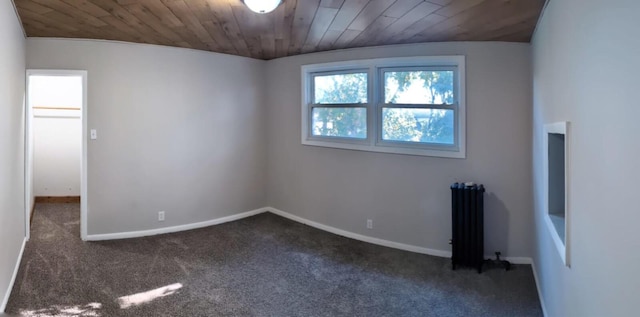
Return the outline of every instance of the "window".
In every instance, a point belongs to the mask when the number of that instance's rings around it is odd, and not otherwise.
[[[366,106],[368,99],[368,75],[365,69],[364,73],[356,71],[340,73],[316,73],[312,75],[313,79],[313,103],[311,107],[311,135],[316,136],[361,139],[367,139],[367,110]]]
[[[543,162],[545,191],[544,189],[545,205],[546,211],[544,215],[545,220],[553,241],[563,261],[567,267],[570,267],[569,251],[570,243],[569,235],[570,223],[570,219],[568,195],[568,178],[569,174],[568,163],[570,161],[568,155],[568,141],[567,141],[569,126],[569,122],[557,122],[555,123],[545,124],[544,129]]]
[[[464,56],[448,56],[444,57],[421,57],[363,60],[302,66],[302,143],[308,145],[381,152],[457,158],[465,158]]]

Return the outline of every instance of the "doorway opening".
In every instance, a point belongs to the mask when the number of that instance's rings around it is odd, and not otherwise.
[[[26,239],[30,238],[32,216],[37,203],[80,203],[80,237],[86,241],[87,205],[86,123],[87,103],[87,72],[71,70],[27,70],[27,88],[25,146],[25,185]]]

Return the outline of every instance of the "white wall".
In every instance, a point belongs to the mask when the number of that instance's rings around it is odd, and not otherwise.
[[[25,42],[23,32],[11,1],[0,1],[0,312],[2,312],[10,291],[9,286],[25,235],[24,158],[24,109],[25,55]]]
[[[55,110],[46,115],[36,115],[32,122],[34,140],[33,165],[34,163],[33,182],[35,196],[80,196],[81,146],[82,127],[79,112],[75,114],[63,114],[59,112],[72,112],[67,110]]]
[[[355,49],[287,57],[267,62],[265,77],[267,95],[266,104],[268,119],[268,202],[271,206],[307,219],[352,232],[401,243],[438,250],[451,251],[448,242],[451,236],[450,193],[449,185],[456,181],[473,181],[485,184],[488,190],[486,196],[486,254],[500,249],[505,256],[528,257],[531,253],[531,112],[530,48],[528,44],[502,43],[467,43],[457,42]],[[467,159],[455,159],[376,153],[307,146],[300,144],[301,91],[300,66],[305,64],[360,59],[420,55],[465,55],[467,72]],[[365,229],[366,219],[374,219],[374,230]]]
[[[88,235],[155,229],[209,220],[262,207],[265,201],[265,164],[264,113],[262,78],[264,62],[241,57],[184,49],[148,45],[101,41],[33,38],[27,40],[27,67],[33,69],[79,69],[88,71],[88,127],[98,130],[98,139],[88,141]],[[157,211],[166,211],[166,222],[157,222]]]
[[[633,0],[598,1],[594,0],[551,0],[538,26],[533,43],[534,112],[533,141],[535,229],[534,259],[548,316],[638,316],[638,295],[640,291],[640,236],[639,232],[640,216],[637,198],[639,171],[640,143],[637,132],[640,109],[637,102],[638,82],[637,77],[640,72],[640,38],[637,33],[640,28],[640,2]],[[570,152],[570,187],[568,193],[572,220],[570,229],[571,249],[571,269],[564,267],[543,221],[543,198],[542,141],[544,124],[558,121],[571,121]]]

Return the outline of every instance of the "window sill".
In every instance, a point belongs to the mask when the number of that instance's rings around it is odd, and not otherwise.
[[[302,139],[302,145],[325,147],[341,149],[361,151],[385,153],[420,156],[437,157],[447,158],[466,159],[466,153],[462,150],[427,149],[395,146],[392,147],[388,146],[376,146],[368,144],[362,144],[342,142],[329,141]]]

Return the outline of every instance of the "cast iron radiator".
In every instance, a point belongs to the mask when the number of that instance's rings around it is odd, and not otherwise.
[[[457,265],[475,267],[481,274],[484,254],[484,219],[483,196],[485,189],[483,185],[477,185],[469,183],[455,183],[451,185],[452,197],[452,238],[451,242],[452,246],[452,267],[455,271]]]

